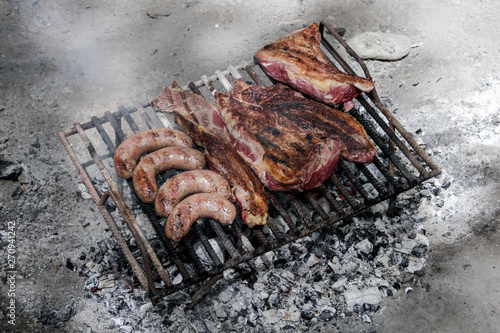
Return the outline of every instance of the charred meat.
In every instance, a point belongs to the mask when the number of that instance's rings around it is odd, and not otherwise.
[[[332,108],[326,105],[307,98],[300,93],[283,84],[277,84],[270,86],[260,86],[248,85],[242,80],[237,80],[231,93],[233,97],[262,107],[267,112],[278,114],[295,124],[315,137],[322,138],[333,138],[340,143],[340,155],[344,160],[362,163],[371,162],[377,150],[369,138],[362,125],[355,119],[346,113]]]
[[[312,135],[293,121],[277,112],[270,111],[264,106],[245,101],[221,92],[216,92],[215,97],[217,105],[227,127],[231,142],[241,156],[252,168],[266,187],[274,191],[286,191],[290,190],[305,191],[320,185],[333,173],[339,156],[339,143],[331,137],[321,138]]]

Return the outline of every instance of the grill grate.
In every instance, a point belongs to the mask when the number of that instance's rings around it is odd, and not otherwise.
[[[173,122],[168,115],[156,114],[149,105],[129,108],[121,107],[115,113],[107,112],[101,117],[92,117],[90,121],[59,133],[59,137],[126,258],[129,262],[138,280],[154,301],[166,295],[189,286],[202,285],[192,296],[193,302],[221,277],[223,271],[244,262],[248,262],[266,252],[294,241],[327,226],[336,229],[351,217],[364,211],[371,206],[389,199],[389,208],[393,207],[393,202],[397,195],[442,172],[382,103],[375,90],[369,94],[364,94],[357,99],[357,107],[350,112],[363,126],[379,150],[373,162],[368,164],[356,164],[339,160],[335,173],[323,184],[316,189],[299,194],[267,192],[270,214],[267,225],[251,229],[244,225],[240,217],[230,226],[223,227],[217,222],[210,219],[199,219],[188,235],[180,242],[172,242],[164,234],[164,219],[157,216],[153,205],[140,202],[134,195],[131,181],[119,178],[114,171],[112,158],[116,147],[131,134],[146,129],[166,126],[173,127]],[[213,90],[230,90],[235,79],[242,78],[255,84],[273,83],[256,63],[243,63],[238,66],[231,66],[225,71],[218,71],[211,77],[203,76],[199,82],[191,82],[182,90],[191,91],[211,100]],[[322,21],[320,26],[323,46],[333,62],[343,67],[346,72],[353,74],[353,70],[328,40],[336,40],[364,71],[366,77],[370,76],[366,66],[327,22]],[[133,237],[140,251],[140,256],[135,256],[126,240]],[[176,172],[172,171],[160,176],[159,185]],[[110,208],[109,199],[113,202],[117,209]],[[152,228],[153,232],[145,232]]]

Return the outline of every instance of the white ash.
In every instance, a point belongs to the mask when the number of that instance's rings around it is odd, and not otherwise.
[[[208,253],[204,247],[201,242],[196,242],[193,247],[196,253],[204,265],[207,269],[212,269],[213,267],[213,262],[210,257]],[[224,255],[223,251],[221,247],[216,239],[209,239],[209,241],[208,241],[219,259],[219,260],[223,261],[224,257]]]
[[[91,199],[92,197],[88,191],[87,187],[82,183],[80,183],[77,188],[80,193],[81,197],[84,199]]]
[[[113,240],[102,241],[87,263],[81,267],[80,274],[87,276],[86,290],[95,302],[104,303],[110,314],[111,325],[120,331],[127,331],[132,326],[134,332],[222,332],[230,331],[253,332],[270,332],[316,330],[339,323],[347,317],[366,326],[367,330],[375,329],[371,316],[382,308],[385,299],[405,294],[416,288],[428,288],[424,280],[427,257],[430,244],[427,236],[425,215],[432,209],[435,216],[444,208],[437,197],[443,194],[453,181],[445,172],[444,175],[415,188],[399,196],[394,217],[373,213],[373,207],[337,230],[326,228],[239,266],[225,271],[222,278],[197,304],[191,304],[190,296],[197,288],[189,288],[167,296],[155,305],[148,298]],[[208,266],[210,261],[202,245],[194,243],[195,250]],[[183,279],[174,266],[166,264],[169,274],[177,279]],[[135,256],[140,260],[140,253],[132,237],[128,241]],[[149,240],[154,248],[161,245],[156,237]],[[216,240],[209,240],[217,252],[218,245]],[[156,287],[162,287],[163,283],[159,280]],[[217,254],[222,259],[223,252]]]
[[[326,323],[332,324],[349,317],[373,328],[370,317],[378,310],[383,300],[408,291],[416,287],[426,287],[422,281],[429,247],[429,226],[441,227],[438,219],[450,219],[454,213],[452,208],[456,202],[453,193],[448,193],[447,189],[454,186],[454,179],[443,169],[443,174],[398,196],[395,217],[387,217],[387,202],[373,206],[337,230],[327,228],[253,260],[250,265],[224,271],[224,279],[217,283],[199,303],[191,306],[189,296],[195,289],[189,289],[166,296],[156,307],[152,305],[111,236],[99,242],[88,255],[78,272],[87,278],[84,288],[93,301],[105,304],[110,314],[111,324],[116,330],[128,331],[131,326],[137,332],[152,330],[170,332],[218,332],[236,330],[253,332],[290,330],[319,329]],[[136,211],[137,220],[154,249],[162,247],[147,218]],[[134,256],[141,262],[140,251],[134,239],[126,228],[122,228],[124,236]],[[182,276],[167,258],[159,256],[175,283],[182,281]],[[211,261],[201,243],[195,243],[194,248],[208,269]],[[42,200],[36,203],[28,202],[22,206],[33,206],[33,216],[38,215],[49,207]],[[107,191],[106,183],[94,176],[99,192]],[[215,239],[209,241],[221,260],[223,255]],[[372,185],[367,183],[365,190],[372,196],[378,195]],[[80,185],[77,194],[81,199],[87,190]],[[163,281],[157,280],[156,287],[164,288]],[[41,188],[43,184],[34,184],[33,189]],[[451,232],[449,237],[453,237],[453,229],[441,233]],[[118,212],[113,210],[112,215],[118,218]],[[320,202],[325,208],[330,206],[325,202]],[[112,200],[107,201],[108,208],[112,205]],[[293,220],[299,219],[292,215]]]

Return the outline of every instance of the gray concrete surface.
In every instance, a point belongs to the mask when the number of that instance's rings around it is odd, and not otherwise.
[[[76,189],[81,180],[57,138],[57,132],[123,105],[128,106],[148,102],[175,79],[182,84],[244,60],[251,60],[256,50],[284,35],[312,22],[327,19],[333,26],[344,27],[348,38],[369,30],[401,34],[410,38],[413,48],[404,60],[389,62],[367,61],[380,95],[393,103],[392,109],[402,124],[419,139],[433,149],[435,162],[455,181],[441,196],[445,203],[440,211],[423,210],[420,217],[425,225],[432,249],[426,276],[429,288],[415,291],[397,299],[389,299],[374,320],[379,332],[497,332],[500,326],[499,313],[500,268],[498,235],[500,135],[499,78],[500,49],[498,44],[500,3],[496,1],[389,1],[385,0],[341,1],[148,1],[2,1],[0,5],[0,131],[2,158],[22,164],[25,193],[16,201],[11,196],[21,181],[0,180],[0,212],[3,241],[7,236],[9,220],[16,222],[16,327],[8,324],[9,285],[5,278],[0,285],[2,331],[39,332],[54,330],[37,319],[42,311],[59,310],[71,302],[78,312],[57,331],[108,332],[99,319],[105,312],[102,304],[86,299],[83,280],[64,266],[67,258],[76,258],[106,236],[103,221],[92,202],[80,198]],[[346,321],[341,330],[356,332],[364,330]]]

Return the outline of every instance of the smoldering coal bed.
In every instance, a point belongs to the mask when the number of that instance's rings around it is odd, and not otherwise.
[[[395,214],[396,197],[440,173],[440,169],[383,104],[375,91],[357,98],[356,107],[350,112],[364,127],[379,150],[371,164],[357,164],[340,161],[332,177],[316,189],[299,194],[267,192],[271,215],[266,226],[249,229],[238,218],[232,226],[223,227],[213,220],[205,219],[198,221],[188,236],[178,243],[170,241],[165,237],[162,225],[164,221],[157,216],[152,206],[141,203],[135,196],[132,185],[115,175],[112,158],[115,148],[128,136],[140,130],[165,126],[174,127],[173,122],[163,114],[157,114],[147,105],[128,108],[122,107],[115,113],[107,112],[101,117],[95,117],[58,135],[81,176],[90,196],[94,201],[109,227],[123,256],[130,265],[135,277],[153,301],[158,302],[165,296],[189,288],[195,292],[190,295],[191,301],[196,301],[221,277],[230,269],[241,269],[247,265],[255,266],[255,259],[261,260],[272,251],[285,251],[279,259],[284,266],[292,254],[285,252],[300,251],[309,258],[303,268],[312,267],[317,256],[309,252],[313,247],[304,244],[320,240],[330,245],[335,243],[335,235],[347,227],[351,229],[354,215],[366,214],[367,209],[388,200],[388,209],[384,214]],[[243,62],[224,71],[218,71],[212,76],[203,76],[198,82],[191,82],[182,89],[198,93],[210,100],[212,90],[228,90],[238,77],[254,84],[273,84],[255,62]],[[321,28],[324,51],[332,62],[349,73],[355,73],[351,66],[363,70],[366,77],[371,76],[366,66],[327,22],[321,21]],[[365,256],[377,257],[381,245],[374,241],[376,233],[367,239],[345,243]],[[370,226],[365,230],[356,228],[357,232],[369,235]],[[162,176],[162,182],[173,174],[168,173]],[[337,263],[333,262],[329,269],[334,272]],[[315,284],[323,279],[313,278]],[[97,280],[95,288],[103,281]]]

